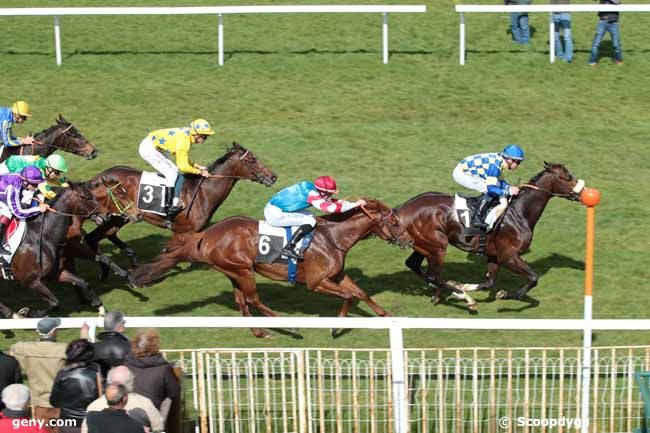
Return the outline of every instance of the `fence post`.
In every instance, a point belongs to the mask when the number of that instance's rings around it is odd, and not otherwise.
[[[395,433],[408,433],[409,427],[409,420],[404,358],[403,335],[403,329],[399,320],[392,320],[390,328],[390,343],[391,357],[393,394],[394,418]]]
[[[54,16],[54,24],[55,42],[56,62],[57,66],[60,66],[62,62],[61,44],[60,33],[60,29],[59,16]]]
[[[218,14],[218,62],[219,66],[223,66],[224,62],[224,53],[223,30],[223,14]]]
[[[555,62],[555,27],[553,19],[553,12],[549,12],[549,50],[550,62],[553,63]]]
[[[387,11],[382,13],[383,17],[383,27],[382,25],[383,31],[383,63],[387,65],[389,57],[388,48],[388,15]]]
[[[306,414],[307,410],[307,398],[306,379],[306,375],[309,374],[305,367],[305,350],[299,350],[294,352],[297,362],[297,375],[298,397],[298,419],[299,433],[307,433],[307,418]]]
[[[464,14],[465,13],[461,12],[459,13],[460,17],[460,30],[459,45],[460,43],[459,52],[459,57],[460,55],[459,61],[461,65],[465,65],[465,25]]]

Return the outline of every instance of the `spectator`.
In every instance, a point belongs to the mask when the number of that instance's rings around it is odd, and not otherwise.
[[[59,433],[80,433],[82,422],[86,415],[86,407],[101,395],[102,379],[99,366],[93,362],[94,352],[92,343],[84,339],[79,339],[72,342],[67,346],[65,366],[58,372],[55,378],[50,398],[50,404],[61,409],[60,419],[68,419],[75,420],[75,427],[59,427]]]
[[[171,400],[178,398],[180,394],[180,384],[174,373],[171,365],[164,358],[160,352],[160,337],[158,331],[154,329],[141,331],[131,340],[131,352],[125,356],[125,363],[135,375],[134,391],[149,398],[160,411],[165,420],[171,406]]]
[[[552,17],[554,25],[555,41],[555,53],[557,58],[560,58],[566,62],[571,63],[573,59],[573,45],[571,29],[571,14],[567,12],[553,12]],[[570,4],[570,0],[551,0],[551,4]],[[563,47],[560,35],[561,30],[563,34],[564,45]]]
[[[117,311],[110,311],[106,313],[104,320],[104,332],[99,333],[97,337],[99,341],[95,343],[94,347],[95,353],[95,359],[102,369],[102,374],[106,375],[111,368],[123,364],[124,357],[130,350],[130,343],[127,337],[123,335],[125,328],[125,322],[123,314]]]
[[[2,394],[2,401],[6,407],[2,411],[0,415],[0,432],[5,433],[47,433],[47,430],[38,426],[20,425],[16,428],[16,421],[28,422],[30,419],[28,412],[27,405],[30,399],[30,392],[27,386],[20,384],[12,384],[3,389]]]
[[[125,410],[128,400],[128,392],[124,386],[112,384],[107,386],[105,398],[108,403],[109,407],[99,412],[95,411],[89,412],[87,416],[88,429],[89,433],[144,433],[144,427],[136,420],[128,416]]]
[[[527,12],[510,12],[511,24],[511,32],[513,41],[519,44],[525,45],[529,44],[530,38],[529,16]],[[532,0],[504,0],[505,5],[528,5],[532,3]]]
[[[128,414],[139,421],[145,426],[150,427],[149,431],[158,432],[162,432],[164,429],[163,419],[159,412],[149,398],[133,392],[134,380],[134,376],[127,366],[118,366],[113,368],[108,372],[107,381],[107,385],[122,385],[126,388],[128,395],[128,400],[124,409],[126,410]],[[87,412],[99,412],[109,407],[106,396],[102,396],[90,404],[87,408]],[[86,421],[83,421],[81,432],[86,433],[88,429]]]
[[[0,350],[0,392],[9,385],[17,383],[22,383],[22,377],[19,365],[16,359],[12,356],[5,354]],[[4,409],[5,405],[0,400],[0,410]]]
[[[67,344],[56,342],[57,330],[62,321],[58,318],[45,317],[37,323],[37,332],[39,340],[35,342],[18,342],[11,346],[11,354],[16,357],[28,379],[32,393],[33,417],[46,422],[52,419],[58,419],[60,411],[50,405],[50,394],[56,373],[64,366],[66,345]]]
[[[619,12],[598,12],[599,20],[594,38],[592,44],[591,55],[589,61],[589,65],[596,66],[598,61],[598,55],[600,44],[606,32],[609,32],[611,37],[614,50],[614,59],[616,64],[622,64],[622,50],[620,41]],[[620,4],[620,0],[600,0],[600,4],[618,5]]]

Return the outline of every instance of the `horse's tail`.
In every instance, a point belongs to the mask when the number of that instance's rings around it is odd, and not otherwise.
[[[138,287],[142,287],[150,284],[164,275],[180,262],[186,260],[192,260],[192,254],[191,247],[196,244],[193,242],[187,242],[193,237],[200,234],[195,233],[188,234],[176,234],[168,242],[162,252],[149,263],[143,264],[137,267],[131,274],[129,279],[132,285]]]

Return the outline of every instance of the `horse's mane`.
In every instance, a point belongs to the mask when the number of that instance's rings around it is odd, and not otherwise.
[[[58,128],[62,126],[68,126],[72,124],[66,120],[61,116],[60,115],[59,119],[55,119],[56,123],[48,128],[45,129],[41,131],[34,135],[44,135],[52,132]]]
[[[552,168],[559,167],[563,167],[565,166],[561,163],[545,163],[545,165],[544,169],[537,174],[532,178],[530,179],[529,184],[534,184],[546,173]]]
[[[226,153],[215,161],[208,167],[208,171],[211,173],[219,166],[224,163],[231,158],[233,154],[239,150],[246,150],[244,147],[234,142],[230,148],[226,147]]]
[[[414,201],[415,201],[425,196],[431,195],[435,195],[440,196],[447,197],[451,196],[448,194],[440,192],[423,192],[411,198],[397,207],[393,209],[396,213],[397,212],[403,207]]]

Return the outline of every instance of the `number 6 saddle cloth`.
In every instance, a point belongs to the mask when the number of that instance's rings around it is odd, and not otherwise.
[[[260,220],[258,226],[258,238],[257,251],[255,263],[276,263],[287,264],[288,268],[288,282],[295,282],[295,278],[297,270],[297,262],[294,260],[288,260],[286,256],[282,255],[282,250],[299,226],[281,227],[270,226],[266,221]],[[313,231],[301,238],[295,249],[301,254],[308,248],[313,237]]]

